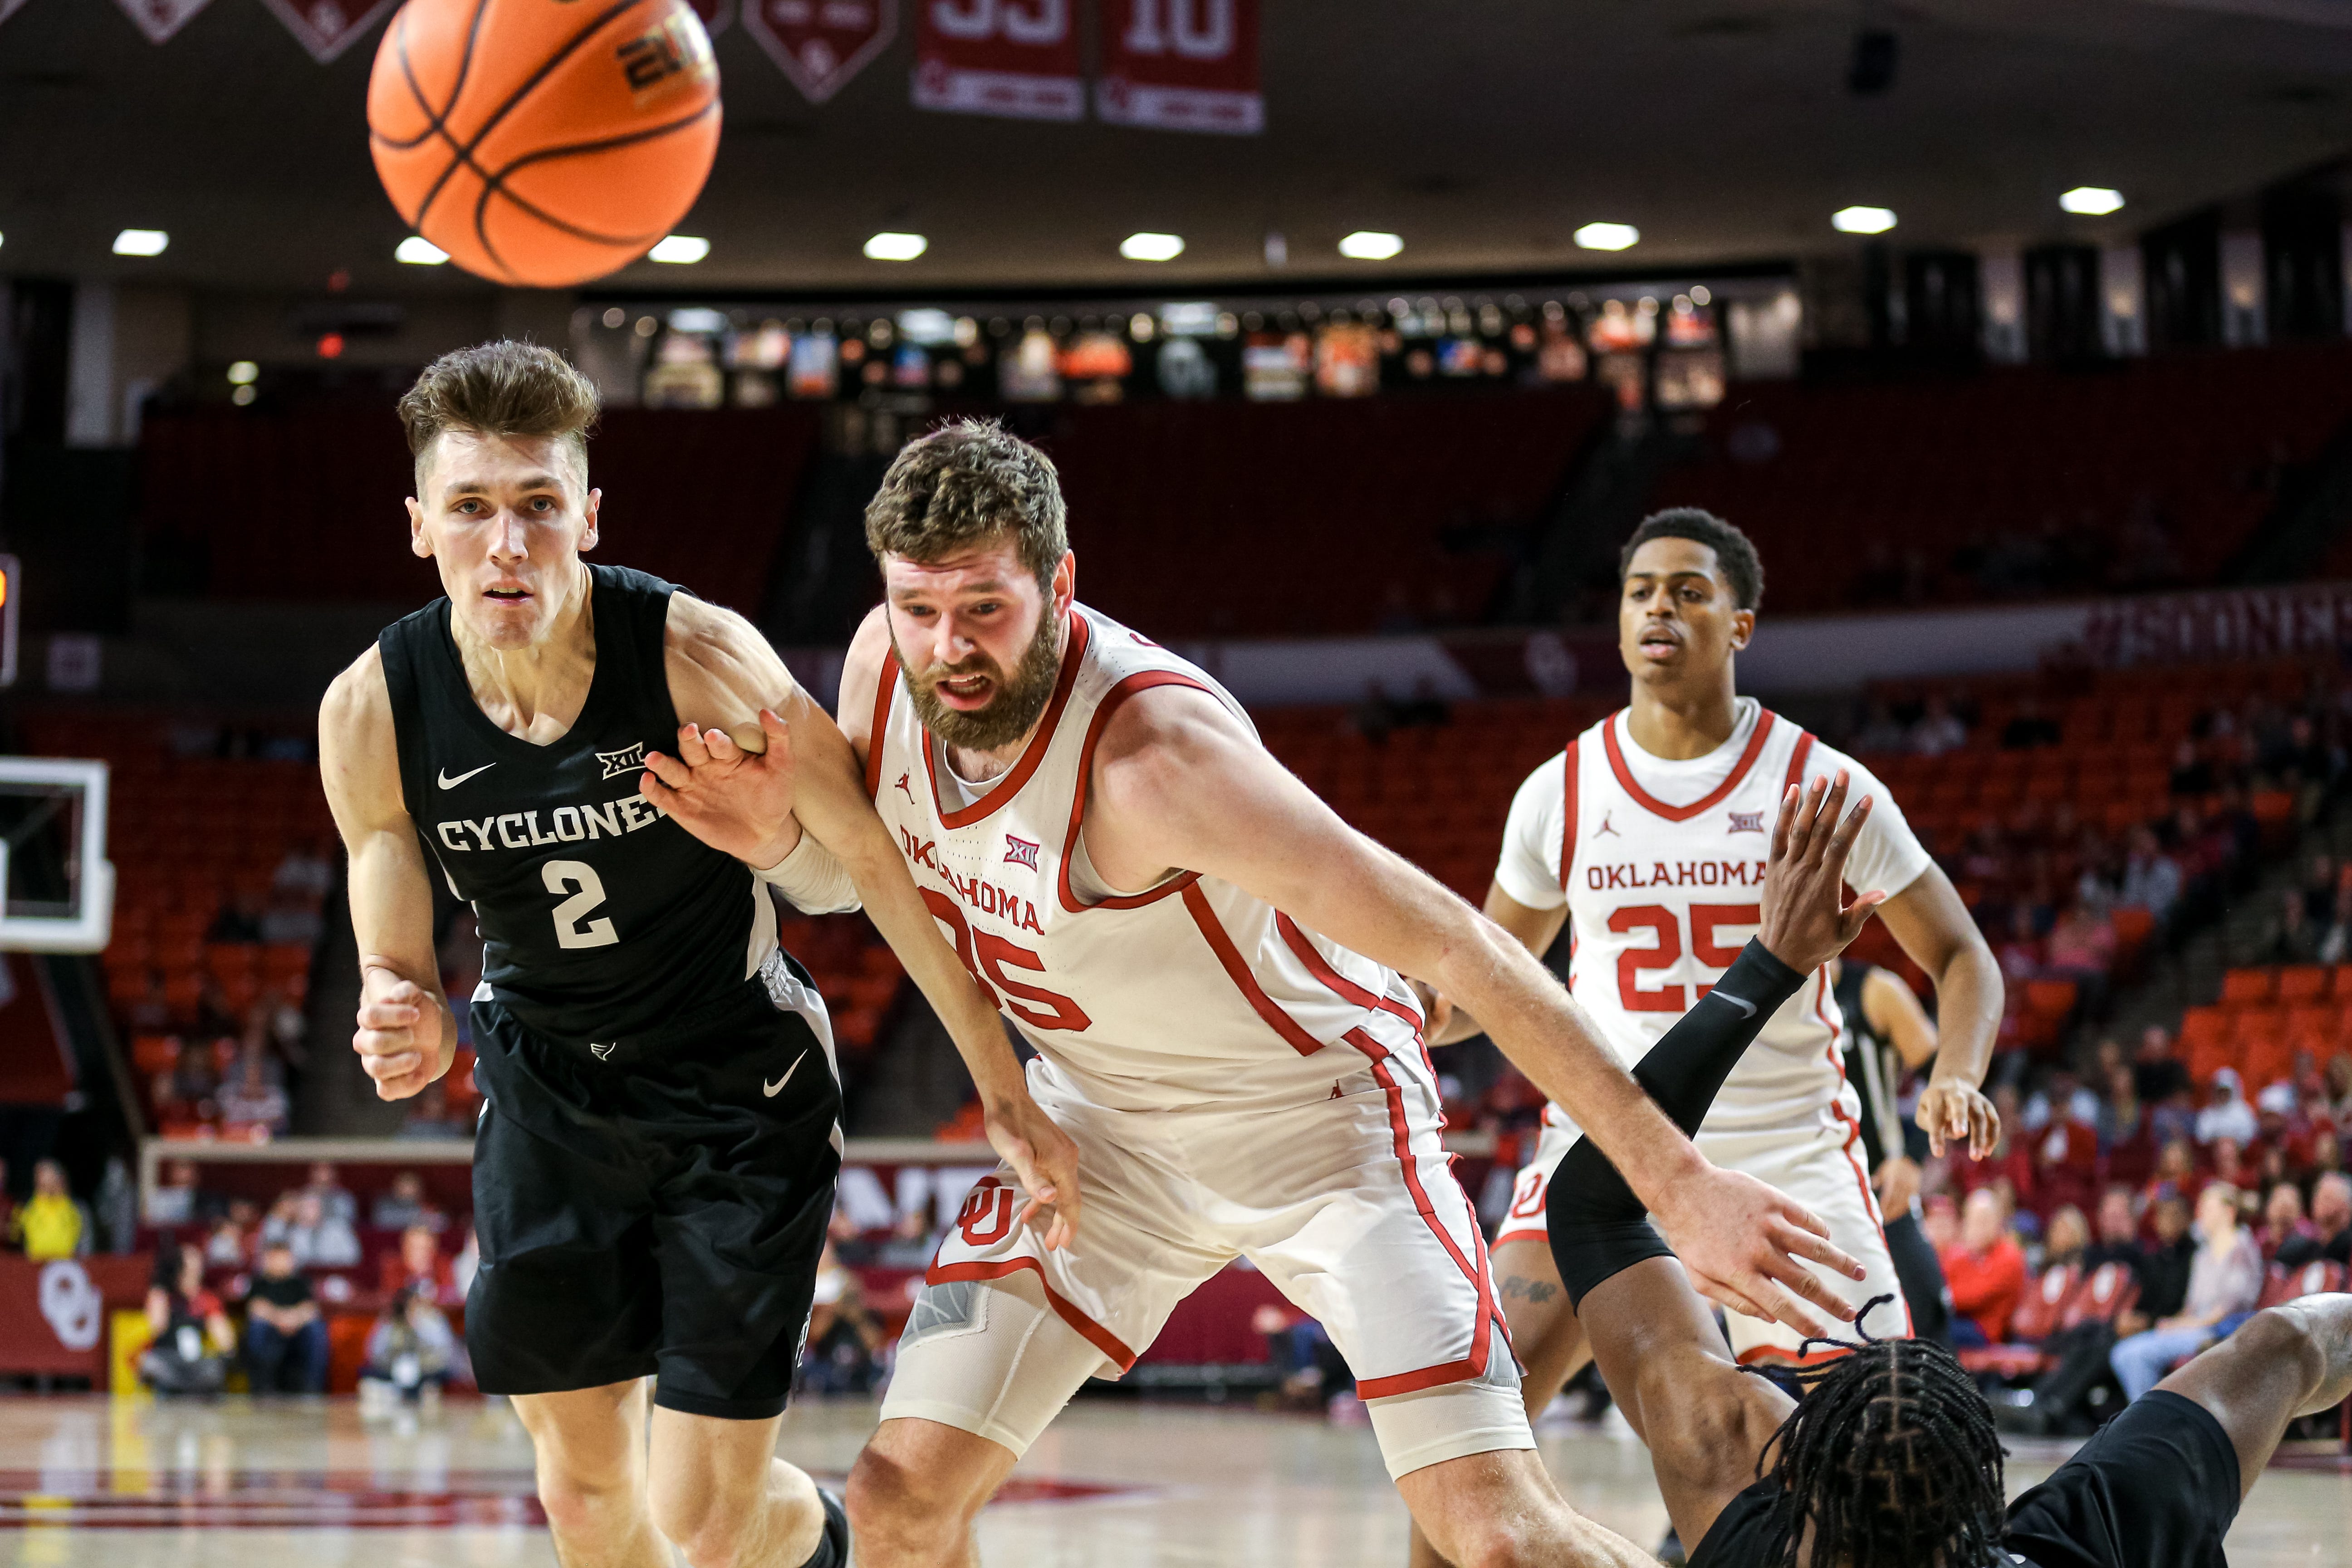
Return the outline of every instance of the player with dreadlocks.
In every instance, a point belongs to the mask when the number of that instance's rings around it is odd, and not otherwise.
[[[1738,1366],[1711,1315],[1611,1163],[1587,1140],[1565,1154],[1550,1189],[1549,1240],[1562,1278],[1609,1387],[1653,1454],[1654,1473],[1692,1568],[2225,1568],[2221,1539],[2293,1417],[2352,1397],[2352,1294],[2314,1296],[2263,1312],[2129,1407],[2048,1479],[2004,1508],[2002,1456],[1985,1401],[1947,1348],[1920,1339],[1875,1339],[1857,1319],[1857,1342],[1817,1340],[1846,1353],[1795,1373],[1800,1398]],[[1842,819],[1848,780],[1785,795],[1761,891],[1759,933],[1718,983],[1633,1069],[1636,1079],[1675,1122],[1694,1129],[1765,1018],[1862,929],[1876,896],[1843,903],[1843,868],[1870,800]]]

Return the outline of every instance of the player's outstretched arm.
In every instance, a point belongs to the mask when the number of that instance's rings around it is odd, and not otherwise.
[[[1519,943],[1422,871],[1349,827],[1261,747],[1240,721],[1206,693],[1170,685],[1141,693],[1119,709],[1103,733],[1087,816],[1087,848],[1098,870],[1117,886],[1141,886],[1177,867],[1230,880],[1340,944],[1433,984],[1476,1016],[1505,1052],[1596,1137],[1659,1218],[1682,1258],[1709,1294],[1752,1314],[1817,1332],[1853,1312],[1800,1258],[1859,1278],[1859,1266],[1828,1242],[1822,1222],[1761,1182],[1711,1166],[1637,1087],[1561,986]]]
[[[1932,864],[1909,885],[1885,900],[1879,916],[1908,956],[1925,971],[1936,987],[1938,1007],[1934,1064],[1916,1110],[1916,1121],[1928,1135],[1932,1152],[1942,1156],[1948,1142],[1966,1145],[1979,1159],[1989,1156],[2000,1135],[1999,1116],[1980,1088],[1989,1067],[2005,1003],[2005,984],[1997,959],[1944,871]]]
[[[1076,1145],[1036,1107],[998,1017],[926,907],[899,851],[864,793],[861,764],[834,721],[800,689],[765,640],[741,617],[682,597],[673,601],[669,668],[674,703],[684,721],[677,756],[651,753],[641,793],[705,841],[759,868],[773,864],[796,847],[802,828],[835,858],[854,883],[867,915],[901,960],[948,1029],[980,1092],[991,1142],[1013,1168],[1031,1201],[1022,1222],[1044,1221],[1047,1247],[1065,1246],[1075,1236],[1079,1205]]]
[[[373,647],[332,682],[320,710],[320,752],[322,785],[347,852],[349,903],[360,955],[362,989],[352,1045],[381,1099],[410,1098],[447,1071],[454,1058],[456,1026],[441,985],[433,933],[433,898],[424,855],[403,796],[393,710],[378,650]]]

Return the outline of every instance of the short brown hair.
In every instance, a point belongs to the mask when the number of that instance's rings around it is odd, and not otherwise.
[[[878,561],[886,552],[918,561],[934,561],[958,549],[1004,532],[1013,533],[1020,559],[1042,584],[1048,584],[1067,550],[1066,507],[1055,468],[1042,451],[990,420],[954,420],[908,443],[893,460],[865,514],[866,542]]]
[[[488,436],[558,437],[572,454],[584,489],[587,440],[598,416],[600,401],[595,385],[560,354],[545,346],[513,341],[497,341],[447,353],[428,365],[397,405],[421,484],[426,458],[436,439],[446,431],[462,430]]]

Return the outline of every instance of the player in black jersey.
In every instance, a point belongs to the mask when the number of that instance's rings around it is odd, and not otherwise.
[[[1654,1474],[1693,1568],[2225,1568],[2221,1539],[2294,1415],[2326,1409],[2352,1394],[2352,1294],[2313,1297],[2261,1313],[2126,1411],[2046,1480],[2005,1506],[2001,1451],[1985,1400],[1946,1346],[1919,1338],[1863,1342],[1847,1354],[1799,1373],[1801,1400],[1737,1366],[1714,1321],[1624,1181],[1589,1139],[1564,1155],[1549,1190],[1549,1237],[1560,1275],[1612,1394],[1652,1451]],[[1678,1125],[1694,1130],[1765,1018],[1861,928],[1857,908],[1841,908],[1843,861],[1866,800],[1841,825],[1845,777],[1784,801],[1760,897],[1759,933],[1735,964],[1634,1068],[1634,1077]]]
[[[1844,1031],[1843,1045],[1845,1075],[1857,1089],[1860,1132],[1885,1218],[1884,1232],[1916,1336],[1949,1342],[1948,1288],[1933,1246],[1923,1232],[1919,1213],[1920,1167],[1906,1150],[1904,1123],[1895,1101],[1903,1071],[1925,1068],[1935,1059],[1938,1045],[1937,1027],[1908,984],[1893,970],[1843,957],[1831,960],[1830,973]]]
[[[409,510],[414,550],[436,562],[447,596],[398,623],[333,683],[321,710],[321,774],[346,846],[362,985],[354,1047],[384,1100],[411,1096],[449,1069],[457,1029],[435,961],[432,878],[473,904],[485,940],[484,977],[470,1015],[484,1110],[473,1167],[481,1267],[467,1304],[467,1343],[483,1389],[510,1394],[537,1447],[539,1491],[564,1564],[648,1568],[671,1562],[665,1536],[698,1568],[827,1568],[847,1558],[841,1509],[772,1452],[807,1321],[839,1158],[838,1095],[828,1020],[806,972],[778,948],[771,884],[805,909],[866,908],[948,1025],[982,1089],[992,1142],[1008,1152],[1055,1246],[1076,1222],[1075,1147],[1034,1106],[995,1017],[945,942],[867,799],[847,742],[748,623],[650,576],[581,562],[596,542],[600,494],[586,485],[585,439],[597,403],[587,381],[548,349],[494,342],[436,361],[401,404],[418,474]],[[792,781],[796,816],[737,833],[647,770],[675,766],[662,749]],[[644,1378],[656,1378],[648,1440]]]

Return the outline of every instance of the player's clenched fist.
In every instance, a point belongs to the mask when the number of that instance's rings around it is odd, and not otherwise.
[[[414,1096],[447,1071],[455,1056],[446,1007],[438,996],[402,976],[381,958],[367,955],[360,962],[362,984],[352,1046],[381,1099],[391,1101]]]

